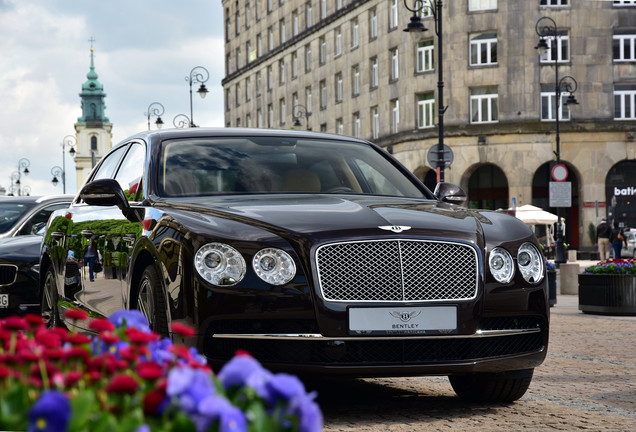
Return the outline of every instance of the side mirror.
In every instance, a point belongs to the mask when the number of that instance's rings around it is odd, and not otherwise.
[[[451,183],[442,182],[437,184],[434,193],[435,197],[440,201],[454,204],[461,204],[467,200],[467,196],[463,189],[458,186]]]
[[[36,235],[41,235],[43,234],[39,232],[48,224],[45,222],[39,222],[35,224],[34,224],[31,229],[31,234]]]
[[[81,189],[79,195],[82,200],[89,205],[98,206],[117,206],[122,212],[126,218],[134,222],[138,222],[142,221],[136,209],[131,208],[129,203],[121,187],[117,181],[113,179],[99,179],[86,184]]]

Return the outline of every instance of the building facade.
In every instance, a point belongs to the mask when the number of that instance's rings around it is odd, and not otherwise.
[[[571,188],[561,210],[566,220],[566,242],[573,248],[590,247],[595,242],[588,232],[605,214],[627,226],[636,226],[636,1],[564,0],[445,0],[442,9],[444,143],[452,148],[452,164],[445,171],[445,180],[460,185],[469,194],[469,206],[495,209],[532,204],[556,213],[549,201],[556,147],[555,120],[559,114],[559,157],[566,167]],[[227,127],[298,128],[362,137],[386,148],[432,189],[437,175],[427,160],[428,150],[438,145],[438,54],[439,38],[434,32],[436,16],[426,7],[419,14],[427,30],[417,40],[404,31],[412,15],[401,0],[223,0],[225,29],[225,122]],[[548,52],[538,55],[539,30],[538,21],[547,16],[556,24],[553,35],[543,38],[548,44]],[[556,104],[557,64],[559,77],[574,76],[578,87],[560,87],[562,103]],[[572,93],[579,105],[564,104]]]

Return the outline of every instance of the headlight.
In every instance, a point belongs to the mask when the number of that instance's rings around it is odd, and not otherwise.
[[[256,274],[265,282],[275,285],[283,285],[292,280],[296,273],[295,263],[289,254],[282,250],[273,248],[267,248],[261,250],[255,254],[252,263],[253,268]]]
[[[518,250],[517,258],[517,262],[519,270],[526,281],[534,284],[538,283],[542,280],[544,275],[543,266],[544,266],[542,256],[534,245],[530,243],[523,243]]]
[[[508,251],[500,247],[496,247],[491,251],[489,259],[489,267],[492,274],[497,281],[501,283],[507,283],[511,281],[514,275],[514,266],[512,257]]]
[[[209,243],[200,248],[195,255],[195,267],[199,274],[207,281],[218,286],[229,286],[234,285],[241,281],[245,275],[246,267],[245,261],[239,252],[230,246],[222,243]]]

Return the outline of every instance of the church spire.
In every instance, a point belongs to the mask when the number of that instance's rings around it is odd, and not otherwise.
[[[111,123],[105,115],[105,100],[106,94],[104,93],[103,86],[98,80],[98,75],[95,70],[94,61],[94,50],[93,45],[94,40],[91,36],[90,65],[90,69],[86,76],[87,80],[82,86],[82,92],[80,93],[82,110],[82,117],[78,118],[78,123],[107,124]]]

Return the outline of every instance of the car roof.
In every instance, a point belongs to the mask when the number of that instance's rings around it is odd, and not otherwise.
[[[25,203],[31,204],[34,203],[38,204],[41,203],[50,203],[72,201],[75,195],[65,194],[67,195],[57,195],[35,196],[0,196],[0,202]]]

